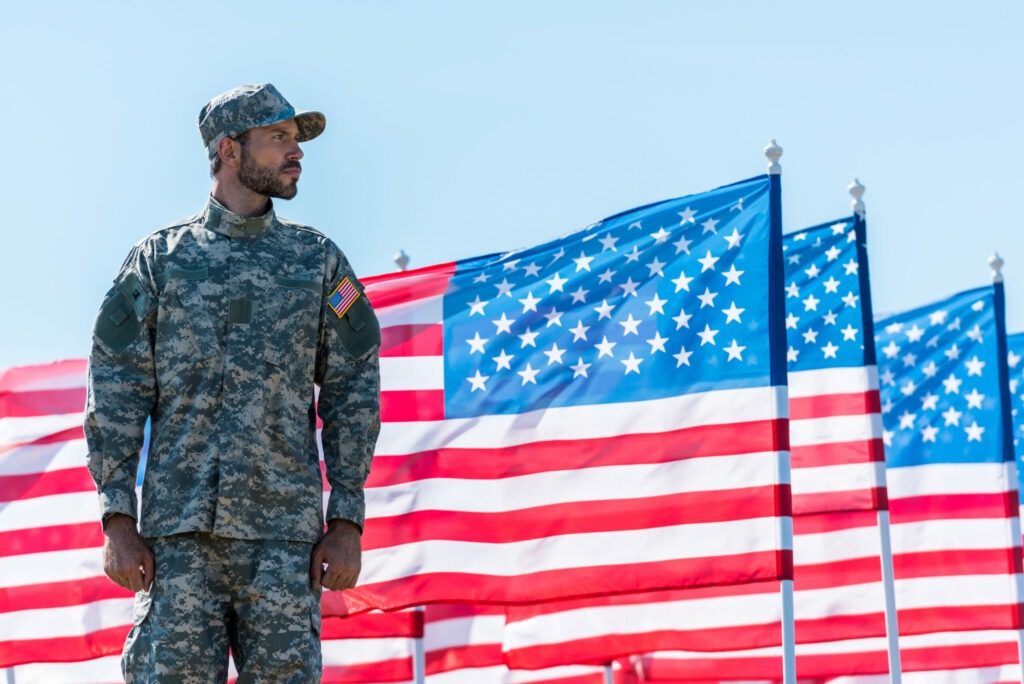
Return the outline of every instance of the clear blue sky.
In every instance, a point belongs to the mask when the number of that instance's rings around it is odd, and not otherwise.
[[[392,254],[402,246],[417,266],[538,243],[635,205],[715,187],[764,172],[762,149],[772,136],[784,147],[784,218],[787,232],[849,214],[848,182],[857,175],[867,187],[869,247],[876,311],[898,311],[989,282],[986,258],[997,248],[1006,260],[1009,330],[1024,330],[1024,221],[1016,205],[1024,187],[1023,3],[789,3],[648,1],[274,2],[75,3],[38,1],[5,5],[0,30],[0,63],[4,64],[0,190],[6,223],[0,231],[0,367],[87,355],[94,312],[129,247],[151,230],[201,209],[210,183],[194,117],[208,98],[237,84],[271,81],[297,106],[325,111],[329,124],[323,136],[307,145],[298,198],[277,204],[279,214],[320,228],[342,245],[360,276],[393,270]]]

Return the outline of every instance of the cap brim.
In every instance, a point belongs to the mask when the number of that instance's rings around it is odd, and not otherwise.
[[[316,111],[297,111],[294,118],[299,129],[298,142],[305,142],[313,139],[319,136],[324,130],[326,126],[326,119],[323,113]]]

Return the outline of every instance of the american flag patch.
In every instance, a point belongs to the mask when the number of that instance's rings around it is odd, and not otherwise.
[[[345,277],[328,298],[328,304],[339,318],[343,317],[352,304],[362,295],[352,283],[349,278]]]

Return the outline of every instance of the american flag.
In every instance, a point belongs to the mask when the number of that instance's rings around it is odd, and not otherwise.
[[[942,642],[947,654],[943,668],[936,661],[920,663],[925,669],[944,670],[1018,663],[1018,654],[1006,652],[1006,632],[996,633],[993,649],[1002,649],[1004,659],[996,663],[977,634],[986,630],[1018,630],[1021,626],[1021,535],[1018,514],[1016,469],[1013,455],[1001,284],[959,293],[941,301],[876,322],[876,345],[879,362],[900,634],[905,649],[908,635],[925,635]],[[916,667],[904,657],[904,671],[912,672]]]
[[[1024,464],[1024,333],[1017,333],[1007,336],[1007,361],[1009,377],[1009,387],[1013,428],[1013,441],[1018,473],[1018,498],[1024,487]]]
[[[872,329],[863,220],[852,217],[800,231],[784,238],[790,395],[790,423],[794,512],[794,575],[797,654],[820,647],[812,644],[853,640],[844,647],[854,652],[863,647],[862,639],[881,637],[881,652],[870,654],[871,669],[864,670],[865,657],[832,658],[833,674],[887,671],[880,524],[876,510],[885,505],[885,481],[877,375],[871,341]],[[673,655],[677,664],[689,658],[696,670],[708,668],[699,662],[709,658],[718,677],[728,675],[730,664],[754,656],[739,649],[771,648],[780,645],[782,616],[775,582],[741,587],[717,587],[509,607],[505,643],[508,661],[516,667],[538,667],[571,662],[601,662],[609,657],[668,649],[694,651],[695,656]]]
[[[365,287],[382,323],[382,430],[368,484],[361,585],[344,593],[352,611],[439,602],[509,603],[660,588],[776,580],[789,574],[790,550],[781,530],[788,513],[784,382],[772,382],[782,368],[782,345],[772,343],[768,322],[781,297],[781,271],[770,260],[769,178],[762,176],[705,193],[636,208],[535,248],[369,279]]]

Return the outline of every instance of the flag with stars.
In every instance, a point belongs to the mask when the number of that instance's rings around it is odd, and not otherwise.
[[[707,192],[639,207],[536,247],[364,280],[366,291],[382,323],[382,430],[368,484],[361,585],[344,593],[352,611],[439,602],[514,603],[665,588],[777,580],[790,574],[791,551],[784,527],[789,511],[784,345],[780,338],[782,293],[781,265],[768,248],[782,238],[769,219],[771,179],[762,176]]]
[[[941,301],[875,322],[880,380],[899,626],[901,635],[945,633],[944,642],[953,653],[970,630],[1020,629],[1021,543],[1017,498],[1017,478],[1012,446],[1002,287],[998,284],[956,294]]]
[[[1007,344],[1008,348],[1007,359],[1009,378],[1009,389],[1011,401],[1011,411],[1013,427],[1013,441],[1018,473],[1018,498],[1020,498],[1020,492],[1024,492],[1024,333],[1017,333],[1007,336]]]

